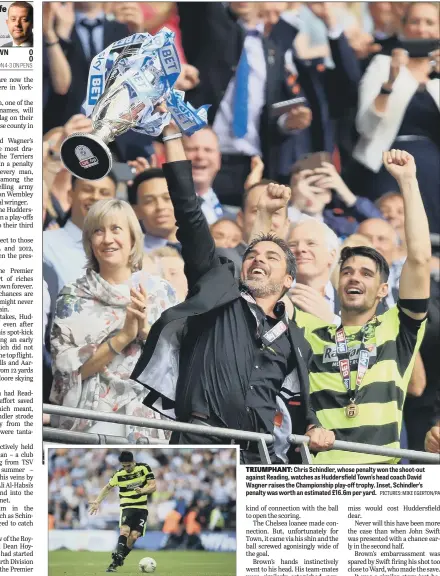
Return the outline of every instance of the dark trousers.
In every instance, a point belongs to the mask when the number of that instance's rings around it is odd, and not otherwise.
[[[240,207],[242,206],[242,199],[244,191],[244,184],[250,171],[251,157],[237,154],[235,155],[223,154],[222,159],[221,168],[214,182],[213,188],[219,199],[222,204]]]
[[[202,445],[224,445],[228,444],[240,446],[240,464],[261,464],[261,459],[258,450],[258,446],[256,442],[250,442],[240,443],[236,441],[218,437],[186,432],[173,432],[170,440],[170,444]],[[211,417],[207,419],[192,418],[189,423],[198,425],[224,427],[216,418]],[[270,458],[273,464],[284,464],[276,455],[272,444],[267,445]]]

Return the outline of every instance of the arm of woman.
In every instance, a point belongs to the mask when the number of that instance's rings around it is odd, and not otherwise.
[[[132,341],[128,335],[121,330],[121,331],[111,338],[99,345],[92,357],[87,360],[80,368],[81,378],[86,379],[98,373],[103,371],[106,366],[112,361],[115,356],[122,352]]]
[[[367,69],[359,85],[359,102],[358,111],[356,119],[356,127],[358,132],[365,137],[371,137],[377,129],[387,112],[391,94],[380,94],[382,86],[388,90],[392,90],[394,82],[397,77],[395,65],[392,74],[391,57],[377,54],[373,59]]]
[[[71,397],[69,402],[74,402],[73,397],[80,398],[82,380],[88,378],[104,369],[116,354],[120,352],[137,337],[138,327],[138,321],[136,315],[128,307],[124,326],[119,332],[108,341],[98,344],[83,339],[85,344],[78,345],[78,338],[76,337],[75,322],[79,324],[84,321],[81,315],[75,316],[74,310],[77,303],[70,293],[59,296],[57,301],[56,312],[51,334],[51,350],[54,378],[54,382],[51,393],[51,400],[58,404],[63,404],[68,393]]]

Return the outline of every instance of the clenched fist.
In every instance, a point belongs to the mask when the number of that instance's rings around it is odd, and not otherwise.
[[[258,210],[264,210],[270,214],[273,214],[279,210],[288,206],[291,196],[291,191],[289,187],[282,185],[271,183],[266,188],[261,195],[258,204]]]
[[[387,171],[398,181],[402,179],[415,178],[416,174],[416,167],[414,159],[408,152],[396,149],[391,149],[393,150],[383,152],[383,164]]]

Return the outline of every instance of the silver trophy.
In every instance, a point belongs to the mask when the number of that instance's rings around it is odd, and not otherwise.
[[[85,112],[92,120],[93,129],[91,133],[75,133],[66,138],[61,147],[60,153],[63,164],[72,174],[81,179],[96,180],[105,177],[112,168],[112,153],[107,145],[120,135],[131,129],[152,136],[158,136],[173,117],[184,133],[190,134],[206,125],[207,119],[206,105],[197,110],[183,100],[184,93],[172,88],[180,72],[180,62],[174,46],[174,33],[164,28],[155,37],[148,34],[137,34],[114,43],[94,58],[90,69],[86,99],[83,106]],[[155,112],[155,106],[161,101],[166,101],[169,112],[165,114]]]

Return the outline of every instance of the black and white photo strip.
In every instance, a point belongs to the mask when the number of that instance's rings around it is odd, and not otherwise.
[[[191,448],[169,447],[49,447],[47,451],[48,480],[49,576],[94,576],[101,573],[133,574],[157,572],[160,576],[236,576],[236,483],[237,449],[229,447],[201,447]]]

